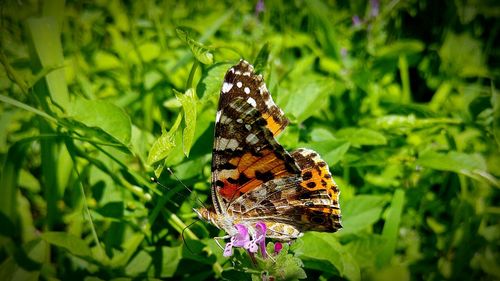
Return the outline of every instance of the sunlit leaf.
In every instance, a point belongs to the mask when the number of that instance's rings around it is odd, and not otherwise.
[[[67,233],[63,232],[46,232],[41,235],[42,239],[43,239],[49,243],[62,248],[66,249],[74,255],[84,257],[91,257],[91,253],[90,249],[86,243],[81,239],[77,237]]]
[[[196,59],[202,63],[204,64],[208,64],[209,65],[213,63],[213,55],[208,47],[204,46],[203,44],[192,39],[191,35],[188,29],[186,28],[179,27],[177,28],[176,29],[177,35],[182,41],[188,45]]]
[[[191,148],[193,142],[195,131],[196,126],[197,106],[197,101],[196,96],[193,89],[189,89],[183,94],[176,92],[176,96],[182,105],[184,114],[184,121],[185,127],[183,131],[183,151],[186,156],[189,156],[189,152]]]
[[[174,141],[175,135],[180,124],[182,120],[182,114],[179,114],[175,122],[171,128],[168,132],[164,130],[162,134],[153,144],[148,155],[147,164],[151,165],[166,158],[175,145],[176,145]]]
[[[131,134],[131,121],[129,116],[122,109],[115,105],[104,101],[96,100],[75,99],[72,102],[71,106],[68,111],[68,115],[70,119],[77,121],[89,128],[88,133],[93,134],[95,133],[90,131],[93,128],[101,130],[121,143],[126,145],[130,142]]]
[[[342,207],[342,224],[343,226],[342,233],[347,233],[359,231],[366,228],[370,226],[379,220],[381,215],[383,206],[387,203],[383,196],[369,195],[359,195],[344,203]]]
[[[351,144],[355,146],[366,145],[385,145],[387,142],[387,140],[383,134],[379,132],[370,129],[364,128],[343,128],[336,133],[336,137],[347,141]]]
[[[311,232],[304,235],[300,240],[300,245],[293,247],[296,255],[302,259],[306,268],[310,268],[335,274],[337,273],[351,280],[360,280],[360,270],[356,263],[352,263],[352,258],[348,252],[343,247],[331,234],[325,233],[315,233]]]

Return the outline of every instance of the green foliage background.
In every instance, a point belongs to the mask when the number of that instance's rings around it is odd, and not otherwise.
[[[430,280],[500,280],[499,253],[499,103],[498,86],[500,6],[496,1],[265,1],[261,8],[256,1],[160,1],[54,1],[4,1],[0,8],[0,101],[0,280],[105,280],[119,278],[257,279],[271,275],[279,279],[306,277],[311,279]],[[260,260],[257,268],[248,263],[248,255],[238,251],[232,259],[226,259],[211,237],[224,235],[212,226],[197,221],[192,208],[209,198],[213,124],[220,86],[224,72],[241,58],[249,60],[262,73],[275,100],[292,122],[279,141],[289,150],[304,146],[317,150],[329,164],[340,189],[344,229],[336,234],[308,233],[272,260]],[[178,180],[162,170],[167,166],[193,191],[188,193]],[[148,182],[155,172],[164,188]]]

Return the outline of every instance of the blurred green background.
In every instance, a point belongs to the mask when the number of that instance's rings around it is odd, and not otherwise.
[[[451,1],[316,1],[54,1],[3,1],[0,8],[0,280],[46,280],[175,279],[208,280],[219,278],[257,281],[262,278],[328,280],[500,280],[499,122],[500,6],[498,1],[461,0]],[[304,146],[318,151],[328,163],[340,190],[344,229],[336,234],[307,233],[274,261],[261,261],[257,267],[250,264],[244,251],[225,259],[212,238],[225,234],[207,223],[197,222],[192,208],[201,206],[198,200],[210,202],[210,169],[215,113],[223,74],[242,57],[261,71],[273,98],[292,122],[278,141],[289,150]],[[165,187],[148,182],[154,174]],[[166,170],[168,166],[191,192]]]

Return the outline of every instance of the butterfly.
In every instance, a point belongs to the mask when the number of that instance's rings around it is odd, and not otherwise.
[[[276,139],[289,123],[283,112],[274,102],[261,75],[256,74],[252,65],[243,59],[237,64],[230,68],[225,75],[220,94],[218,109],[216,113],[212,165],[211,191],[213,207],[195,210],[201,218],[224,230],[230,238],[238,235],[238,226],[243,225],[252,235],[256,233],[255,225],[259,222],[265,224],[265,237],[283,241],[289,241],[298,238],[306,231],[335,232],[342,228],[339,201],[339,190],[333,179],[326,162],[313,150],[301,148],[290,153],[281,146]]]

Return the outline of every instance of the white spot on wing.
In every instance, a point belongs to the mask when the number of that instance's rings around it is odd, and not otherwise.
[[[233,150],[236,150],[234,149],[238,148],[239,144],[237,140],[235,139],[230,139],[227,144],[226,148]]]
[[[241,88],[242,86],[242,82],[240,81],[238,81],[237,84],[236,84],[238,88]]]
[[[257,143],[258,141],[258,139],[256,135],[252,133],[248,135],[245,140],[246,140],[246,142],[253,145]]]
[[[249,124],[245,124],[245,128],[250,131],[251,129],[251,125]]]
[[[232,83],[224,82],[222,88],[222,92],[225,93],[229,92],[233,86],[233,84]]]
[[[244,90],[244,91],[246,94],[250,94],[250,90],[249,87],[245,87]]]
[[[256,101],[251,97],[250,96],[247,100],[248,103],[254,107],[256,107]]]

